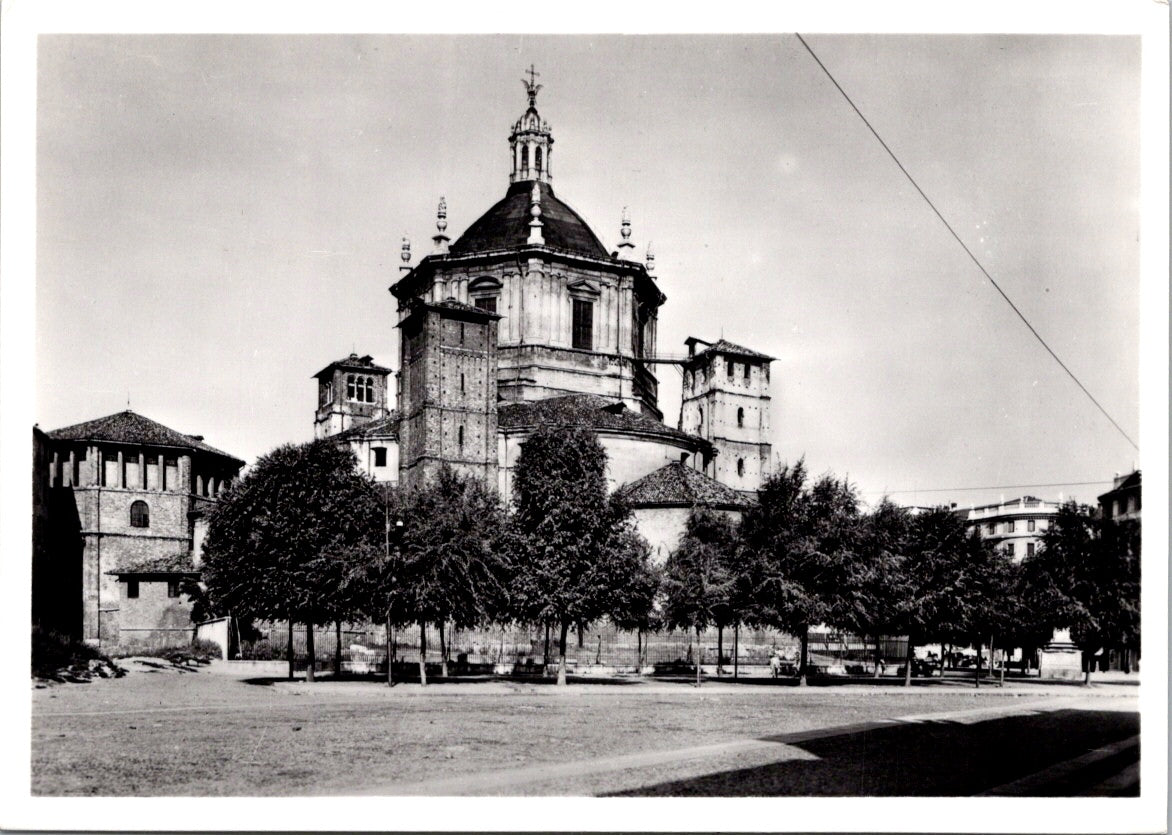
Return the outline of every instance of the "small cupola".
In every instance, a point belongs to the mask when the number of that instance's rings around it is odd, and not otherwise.
[[[527,73],[530,78],[522,80],[528,95],[528,108],[514,125],[509,139],[512,157],[512,172],[510,176],[510,183],[533,181],[548,183],[551,179],[550,162],[553,140],[549,124],[540,117],[535,105],[536,95],[543,86],[534,82],[539,75],[532,64]]]

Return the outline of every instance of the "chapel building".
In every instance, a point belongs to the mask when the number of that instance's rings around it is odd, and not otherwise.
[[[185,581],[198,579],[203,537],[207,527],[207,513],[244,465],[243,461],[204,442],[203,436],[182,433],[129,410],[44,433],[34,427],[34,464],[33,620],[42,627],[105,648],[154,648],[189,645],[192,636],[191,601],[183,591]]]

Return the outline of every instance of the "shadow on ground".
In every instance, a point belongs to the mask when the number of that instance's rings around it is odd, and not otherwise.
[[[797,742],[792,734],[761,739],[794,746],[814,755],[817,759],[786,760],[767,765],[721,772],[688,779],[665,782],[616,793],[610,796],[971,796],[1013,781],[1139,733],[1139,714],[1115,711],[1063,710],[1039,714],[1004,717],[976,723],[933,721],[881,727],[833,737]],[[1131,748],[1052,781],[1034,796],[1080,796],[1139,758],[1138,748]],[[1139,795],[1137,785],[1129,796]]]

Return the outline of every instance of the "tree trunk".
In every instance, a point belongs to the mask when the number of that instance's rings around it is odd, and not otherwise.
[[[636,675],[642,675],[642,657],[643,653],[642,636],[642,628],[641,626],[637,628],[637,644],[636,669]]]
[[[439,634],[441,661],[441,678],[448,679],[448,652],[445,637],[445,620],[441,619],[437,622]]]
[[[313,624],[307,621],[306,626],[307,660],[306,675],[307,684],[315,682],[315,652]]]
[[[577,625],[577,641],[578,649],[584,649],[584,624],[580,622]]]
[[[550,625],[548,621],[545,624],[544,650],[543,661],[543,675],[548,675],[550,652]]]
[[[718,647],[716,671],[717,678],[720,678],[722,674],[723,648],[723,626],[718,625]]]
[[[1089,685],[1091,678],[1091,674],[1094,661],[1094,655],[1087,652],[1083,652],[1084,680],[1084,685]]]
[[[386,638],[387,644],[386,649],[387,671],[387,686],[394,686],[393,673],[393,660],[394,656],[393,649],[393,636],[391,619],[389,609],[386,619]]]
[[[983,647],[980,641],[978,640],[976,648],[977,656],[976,655],[975,678],[975,687],[979,689],[980,683],[981,673],[982,649]]]
[[[881,636],[877,635],[875,637],[874,666],[874,678],[879,679],[883,660],[882,649]]]
[[[734,643],[733,666],[733,679],[737,681],[739,669],[739,622],[734,625]]]
[[[419,624],[420,631],[419,648],[419,664],[420,682],[421,686],[427,686],[426,669],[426,622],[420,619]]]
[[[807,687],[808,648],[809,634],[809,626],[803,626],[800,644],[799,671],[798,682],[798,686]]]
[[[941,648],[941,654],[939,668],[942,682],[944,678],[945,666],[947,656],[945,643],[941,640],[940,644]]]
[[[905,666],[904,687],[911,687],[912,670],[914,659],[914,652],[915,646],[912,635],[909,634],[907,641],[907,648],[905,660]]]
[[[696,673],[696,687],[701,687],[702,656],[701,639],[701,628],[696,625],[697,647],[697,651],[695,659]]]
[[[287,645],[288,667],[288,679],[293,681],[295,673],[294,645],[293,632],[293,621],[291,615],[288,624],[288,636]]]
[[[335,621],[336,628],[335,667],[335,676],[340,678],[342,671],[342,633],[340,621]]]
[[[559,652],[559,662],[557,684],[559,686],[567,686],[566,663],[566,648],[569,625],[569,621],[562,621],[560,625]]]

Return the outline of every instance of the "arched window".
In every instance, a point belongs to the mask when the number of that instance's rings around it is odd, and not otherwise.
[[[698,431],[702,431],[703,427],[704,419],[704,415],[703,408],[699,407],[698,411],[699,415],[698,422]]]
[[[528,171],[529,165],[529,150],[527,145],[523,145],[521,149],[521,168],[523,173]]]
[[[744,459],[738,459],[737,464],[737,475],[743,478],[745,470]]]
[[[737,413],[737,427],[744,427],[744,408],[738,408]]]
[[[130,523],[132,527],[144,528],[149,527],[149,509],[146,502],[139,500],[132,503],[130,507]]]
[[[538,174],[540,174],[542,170],[542,149],[539,147],[535,149],[535,169]]]
[[[358,398],[356,377],[352,374],[348,374],[346,377],[347,393],[347,398],[350,400],[355,400]]]

